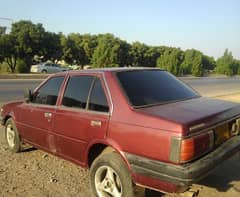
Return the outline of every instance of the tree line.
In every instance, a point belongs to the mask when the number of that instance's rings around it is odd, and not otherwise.
[[[45,61],[49,60],[54,61],[59,60],[63,60],[68,64],[75,64],[79,65],[83,68],[84,65],[90,65],[95,68],[110,67],[122,67],[126,66],[141,67],[158,67],[167,70],[177,76],[185,75],[202,76],[207,72],[212,71],[221,74],[231,75],[240,74],[240,61],[234,58],[231,52],[226,49],[222,57],[216,60],[212,57],[210,57],[195,49],[189,49],[184,51],[179,48],[163,46],[151,46],[138,42],[129,43],[108,33],[95,35],[87,34],[71,33],[67,35],[46,31],[40,23],[35,24],[30,21],[22,20],[12,24],[10,33],[0,33],[0,63],[5,62],[11,72],[29,72],[32,64],[38,59]]]

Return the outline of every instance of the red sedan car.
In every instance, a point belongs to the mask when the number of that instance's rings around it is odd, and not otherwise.
[[[201,179],[222,162],[240,150],[240,104],[202,97],[189,87],[167,72],[159,69],[139,68],[117,68],[115,69],[93,69],[81,71],[73,71],[55,74],[51,76],[38,86],[33,92],[29,91],[25,96],[25,100],[13,102],[4,105],[1,110],[1,124],[5,126],[6,141],[10,149],[14,152],[20,152],[23,142],[73,162],[85,168],[90,168],[90,175],[92,192],[95,196],[134,197],[134,186],[138,185],[166,192],[182,192],[191,184]]]

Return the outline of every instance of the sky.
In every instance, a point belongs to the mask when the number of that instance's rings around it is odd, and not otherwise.
[[[21,20],[30,20],[34,23],[42,23],[45,30],[58,33],[63,32],[64,34],[75,33],[83,34],[88,33],[92,34],[111,33],[120,38],[130,43],[137,41],[153,46],[166,46],[179,47],[184,50],[194,48],[201,51],[205,54],[217,58],[223,55],[226,48],[230,50],[235,58],[240,59],[240,0],[144,0],[0,0],[0,26],[5,25],[11,28],[11,23]],[[2,18],[8,18],[12,20],[5,20]]]

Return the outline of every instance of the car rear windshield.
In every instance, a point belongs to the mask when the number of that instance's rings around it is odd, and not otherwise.
[[[192,99],[190,98],[200,97],[197,93],[185,84],[169,73],[165,71],[159,70],[136,70],[134,71],[124,71],[116,73],[117,77],[131,104],[135,107],[140,107],[156,105],[166,103],[175,102],[183,100]]]

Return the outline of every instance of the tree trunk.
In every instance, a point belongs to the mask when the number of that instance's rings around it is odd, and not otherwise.
[[[11,73],[15,73],[16,67],[16,61],[17,61],[15,57],[9,57],[11,58],[6,58],[6,61],[10,69],[10,71]]]

